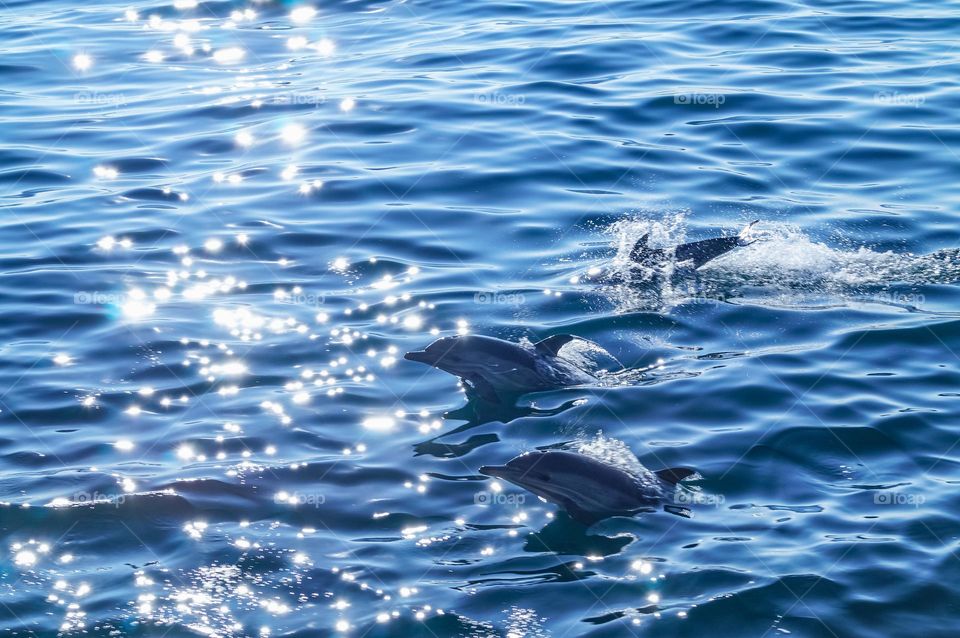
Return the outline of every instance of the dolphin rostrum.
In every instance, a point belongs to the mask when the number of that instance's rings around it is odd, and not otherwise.
[[[424,363],[460,377],[468,388],[481,398],[498,404],[504,399],[529,393],[598,382],[596,375],[560,355],[560,348],[579,337],[559,333],[529,346],[481,335],[460,335],[440,338],[421,351],[405,353],[404,359]]]
[[[576,520],[588,525],[607,517],[632,514],[665,501],[676,488],[677,483],[695,474],[694,470],[683,468],[666,469],[655,472],[642,468],[642,472],[632,473],[583,454],[556,450],[527,452],[512,459],[502,466],[484,466],[479,469],[481,474],[502,479],[519,486],[546,500],[562,507]]]
[[[725,236],[687,243],[668,248],[654,248],[649,245],[649,232],[642,236],[636,243],[630,253],[630,259],[637,264],[649,268],[658,268],[671,263],[694,270],[738,247],[750,245],[756,241],[749,239],[749,230],[760,220],[755,220],[743,228],[737,236]]]

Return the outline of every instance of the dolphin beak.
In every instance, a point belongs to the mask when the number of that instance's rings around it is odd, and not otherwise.
[[[509,476],[511,475],[511,469],[507,466],[481,466],[479,469],[479,473],[487,476],[509,480]]]
[[[423,363],[432,366],[435,362],[434,358],[425,351],[412,351],[404,354],[404,359]]]

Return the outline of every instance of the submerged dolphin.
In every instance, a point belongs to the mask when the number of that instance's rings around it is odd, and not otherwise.
[[[649,268],[658,268],[672,263],[681,266],[685,266],[695,270],[712,260],[738,247],[750,245],[755,241],[748,238],[750,228],[760,220],[755,220],[743,228],[738,235],[713,238],[683,244],[669,248],[654,248],[649,245],[649,232],[642,236],[633,247],[630,254],[630,259],[637,264]]]
[[[643,475],[636,475],[583,454],[563,451],[551,450],[531,452],[515,457],[502,466],[484,466],[479,469],[481,474],[502,479],[526,489],[544,499],[561,506],[576,520],[587,525],[610,516],[629,515],[662,502],[672,493],[678,482],[694,474],[693,470],[685,468],[673,468],[652,472],[645,469]]]
[[[405,353],[404,359],[424,363],[460,377],[471,390],[487,401],[499,403],[505,398],[535,392],[597,382],[595,375],[560,355],[560,348],[578,338],[571,335],[562,334],[551,336],[528,347],[489,336],[473,335],[450,336],[436,340],[421,351]]]

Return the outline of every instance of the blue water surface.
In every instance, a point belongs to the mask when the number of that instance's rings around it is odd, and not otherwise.
[[[960,4],[940,1],[565,1],[335,0],[315,3],[175,0],[172,4],[6,0],[0,12],[0,207],[0,634],[7,636],[801,636],[954,636],[959,621],[960,327],[958,280]],[[647,468],[690,467],[698,472],[687,517],[659,510],[580,527],[554,506],[477,471],[525,451],[564,443],[584,446],[617,463],[630,449]],[[610,383],[532,395],[499,407],[468,401],[454,377],[401,358],[403,353],[459,331],[520,341],[569,332],[596,342],[634,373]],[[707,265],[696,278],[652,284],[595,275],[624,271],[624,256],[643,233],[662,245],[732,233],[756,218],[755,243]]]

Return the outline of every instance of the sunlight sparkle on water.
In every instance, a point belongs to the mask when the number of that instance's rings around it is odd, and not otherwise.
[[[242,147],[247,148],[253,145],[254,141],[253,135],[247,130],[242,130],[236,134],[235,138],[236,144]]]
[[[297,24],[304,24],[310,21],[317,13],[316,9],[311,6],[301,6],[291,10],[290,17],[291,21]]]
[[[150,316],[155,312],[156,308],[155,304],[146,301],[146,294],[140,289],[132,289],[128,294],[127,299],[121,306],[121,310],[124,316],[129,319],[141,319]]]
[[[189,36],[185,33],[177,33],[173,40],[174,46],[180,50],[184,55],[189,56],[195,52]]]
[[[80,71],[87,71],[92,67],[93,61],[92,57],[85,53],[79,53],[74,56],[72,61],[74,68]]]
[[[223,246],[223,242],[218,238],[209,238],[204,243],[204,247],[206,251],[213,253],[219,252]]]
[[[230,64],[239,62],[244,58],[246,53],[242,48],[236,47],[229,47],[227,48],[217,50],[213,55],[213,60],[220,64]]]
[[[302,182],[299,188],[299,192],[304,195],[309,194],[315,190],[320,190],[323,186],[323,182],[320,180],[314,180],[311,182]]]
[[[31,567],[37,563],[37,557],[35,553],[29,550],[21,550],[15,554],[14,561],[16,565],[23,567]]]
[[[293,50],[299,50],[304,48],[308,46],[308,41],[306,37],[300,36],[293,36],[288,39],[286,44],[288,49]]]
[[[314,45],[313,45],[318,54],[325,57],[329,57],[335,52],[336,46],[332,40],[324,38],[319,41]]]
[[[284,126],[281,130],[281,138],[288,144],[293,145],[298,144],[304,140],[306,136],[306,131],[302,125],[295,123],[291,123]]]
[[[114,179],[118,177],[119,173],[117,169],[113,167],[107,166],[97,166],[92,170],[96,178],[103,179]]]
[[[371,430],[383,432],[391,430],[395,425],[395,420],[388,416],[377,416],[373,417],[369,417],[363,421],[363,427]]]

